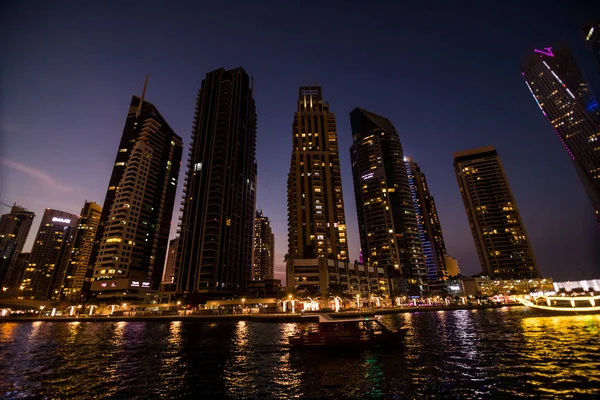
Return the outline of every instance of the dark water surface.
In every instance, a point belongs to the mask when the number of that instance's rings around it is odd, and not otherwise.
[[[294,323],[221,322],[217,323],[189,322],[61,322],[0,323],[0,395],[4,398],[207,398],[377,398],[382,399],[467,398],[600,398],[600,316],[543,317],[523,308],[504,308],[492,310],[471,310],[399,314],[384,317],[384,322],[391,327],[403,325],[409,329],[404,348],[392,351],[370,350],[335,352],[289,350],[286,346],[288,336],[296,331],[299,325]]]

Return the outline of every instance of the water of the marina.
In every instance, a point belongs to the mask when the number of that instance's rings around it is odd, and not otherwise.
[[[505,308],[492,310],[469,310],[389,315],[383,321],[391,327],[403,325],[409,329],[404,349],[389,351],[375,349],[340,352],[300,351],[284,347],[288,338],[300,325],[293,323],[219,322],[73,322],[0,323],[0,397],[7,398],[223,398],[378,398],[382,399],[465,398],[598,398],[600,391],[600,316],[545,317],[523,308]]]

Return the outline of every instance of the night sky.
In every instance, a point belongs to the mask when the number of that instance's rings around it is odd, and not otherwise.
[[[596,228],[590,202],[563,147],[535,103],[521,77],[518,63],[536,47],[546,47],[564,41],[570,46],[596,94],[600,93],[600,74],[590,49],[586,48],[579,29],[589,18],[600,17],[595,1],[542,2],[524,1],[418,2],[310,2],[265,1],[249,2],[119,2],[3,1],[0,12],[0,202],[17,203],[37,213],[26,249],[31,247],[45,207],[79,213],[86,199],[102,204],[132,94],[141,94],[145,73],[150,75],[146,100],[154,103],[176,132],[184,139],[187,154],[196,94],[207,71],[242,66],[254,79],[258,118],[257,151],[259,173],[257,206],[271,219],[276,241],[276,276],[283,278],[283,257],[287,250],[286,183],[292,144],[291,129],[299,85],[322,85],[325,98],[336,112],[351,260],[358,259],[359,243],[349,155],[351,140],[349,113],[356,105],[389,118],[399,133],[406,155],[412,156],[425,173],[438,208],[448,252],[459,260],[463,274],[471,275],[481,271],[452,165],[452,152],[490,145],[497,147],[542,273],[557,280],[600,278],[600,230]],[[184,173],[182,169],[175,209],[179,210]],[[172,238],[175,234],[178,211],[173,217]],[[10,210],[1,205],[0,214]]]

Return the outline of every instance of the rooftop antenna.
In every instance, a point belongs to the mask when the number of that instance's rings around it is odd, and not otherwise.
[[[146,91],[148,80],[148,74],[146,74],[145,80],[142,93],[138,107],[136,113],[136,118],[140,118],[139,117],[141,110]]]

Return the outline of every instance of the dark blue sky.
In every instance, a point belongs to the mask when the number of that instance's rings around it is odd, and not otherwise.
[[[27,247],[31,245],[45,207],[78,213],[86,199],[102,203],[132,93],[140,94],[145,74],[150,74],[147,96],[184,140],[187,153],[196,93],[207,71],[243,66],[254,79],[258,118],[257,154],[259,170],[258,205],[272,221],[276,242],[276,268],[281,278],[287,245],[286,180],[291,152],[291,128],[298,86],[318,83],[336,113],[351,258],[358,259],[359,243],[349,157],[351,137],[348,113],[357,105],[389,118],[396,125],[406,154],[414,157],[426,175],[437,205],[449,253],[457,258],[465,275],[481,271],[452,166],[452,152],[488,145],[495,146],[500,154],[542,273],[558,280],[600,277],[600,230],[596,229],[589,201],[564,149],[537,107],[521,77],[518,63],[535,47],[547,47],[562,41],[568,43],[596,92],[600,89],[597,65],[582,39],[579,27],[590,18],[600,16],[594,1],[363,2],[262,1],[252,2],[66,2],[4,1],[0,8],[0,202],[16,202],[36,212],[37,217]]]

